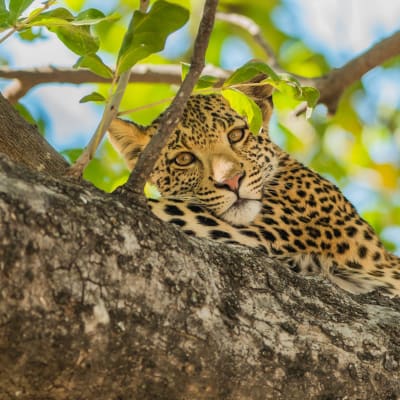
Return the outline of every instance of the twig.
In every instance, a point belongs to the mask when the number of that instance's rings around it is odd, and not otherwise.
[[[46,67],[22,70],[14,70],[7,67],[0,67],[0,78],[16,80],[6,88],[3,94],[13,105],[33,87],[40,84],[57,83],[70,83],[74,84],[97,83],[110,83],[111,79],[101,77],[84,68],[79,70],[68,68]],[[140,64],[134,66],[131,71],[129,82],[152,83],[160,83],[181,85],[181,66],[173,64],[167,65]],[[229,75],[228,72],[215,66],[207,65],[203,71],[204,74],[214,76],[220,78],[219,85]],[[16,81],[20,82],[17,85]]]
[[[68,172],[68,175],[75,178],[81,178],[84,170],[93,157],[97,149],[99,144],[107,130],[111,122],[117,115],[119,106],[129,81],[131,71],[129,70],[124,72],[116,78],[117,84],[115,91],[111,95],[110,99],[107,103],[100,122],[93,136],[89,143],[75,163],[71,167]],[[149,5],[149,0],[140,0],[140,11],[145,14]],[[115,73],[113,77],[116,77]]]
[[[89,143],[74,164],[70,168],[67,173],[67,176],[77,179],[81,178],[84,170],[89,162],[91,161],[99,144],[107,130],[111,122],[117,115],[119,106],[129,80],[129,71],[128,71],[121,74],[115,91],[107,103],[101,119]]]
[[[19,22],[8,31],[4,36],[0,38],[0,44],[4,42],[7,39],[13,34],[18,31],[25,28],[28,23],[29,23],[40,14],[46,10],[55,3],[55,0],[51,0],[53,1],[47,1],[43,3],[41,7],[37,9],[33,12],[26,18],[23,20]]]
[[[351,60],[343,66],[333,70],[324,77],[312,79],[303,79],[302,84],[316,87],[320,92],[320,97],[319,102],[327,106],[329,113],[334,114],[337,109],[338,103],[345,89],[352,85],[356,81],[360,80],[362,76],[375,67],[380,65],[394,57],[400,55],[400,30],[389,37],[384,39],[373,46],[363,53]],[[305,111],[306,106],[296,109],[296,116]]]
[[[194,46],[190,69],[173,101],[161,118],[157,133],[152,138],[150,142],[140,156],[135,168],[132,172],[124,188],[134,192],[144,201],[143,189],[146,181],[151,173],[161,151],[182,115],[184,107],[205,65],[205,54],[211,33],[213,27],[218,0],[206,0],[203,11],[203,14]]]
[[[0,44],[2,43],[15,33],[17,31],[17,27],[12,27],[5,35],[0,38]]]
[[[253,38],[256,43],[262,48],[266,55],[272,68],[280,68],[275,53],[271,47],[264,38],[261,30],[260,26],[251,19],[245,16],[239,14],[218,12],[216,15],[216,19],[230,23],[240,27],[248,32]]]
[[[141,12],[145,13],[147,10],[150,3],[150,0],[140,0],[140,8],[139,8]]]

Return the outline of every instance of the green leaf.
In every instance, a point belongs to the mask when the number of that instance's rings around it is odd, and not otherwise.
[[[9,13],[9,22],[11,25],[15,24],[17,20],[28,7],[32,4],[34,0],[10,0],[9,7],[10,12]]]
[[[161,198],[162,197],[157,187],[157,186],[154,185],[148,182],[146,182],[144,188],[144,193],[146,198],[151,199],[157,200]]]
[[[188,73],[190,68],[190,63],[181,62],[181,77],[182,83]]]
[[[18,32],[19,37],[23,40],[27,41],[31,41],[30,42],[38,38],[43,38],[42,31],[41,27],[40,30],[36,33],[33,32],[32,29],[28,28]]]
[[[70,25],[77,26],[88,26],[97,24],[106,21],[115,20],[121,17],[117,14],[113,14],[106,16],[100,11],[95,9],[89,9],[82,12],[75,17],[65,8],[60,7],[53,10],[39,14],[33,18],[31,18],[27,26],[44,26],[49,27]]]
[[[0,0],[0,28],[4,28],[10,26],[9,21],[9,13],[7,9],[5,4],[5,0]]]
[[[76,16],[75,20],[71,22],[72,24],[76,26],[85,25],[93,25],[97,24],[101,22],[120,19],[120,15],[116,14],[116,13],[106,16],[100,11],[96,9],[92,8],[90,8],[80,13]]]
[[[75,148],[73,149],[67,149],[60,152],[62,156],[64,156],[72,165],[77,160],[82,153],[83,151],[84,150],[79,148]]]
[[[35,119],[27,108],[22,104],[18,102],[18,103],[15,104],[14,107],[23,118],[28,122],[33,125],[36,125],[36,121]]]
[[[53,5],[58,1],[56,0],[48,0],[44,2],[43,2],[41,7],[36,8],[31,11],[27,17],[23,21],[23,25],[25,26],[27,22],[32,20],[36,18],[39,15],[43,13],[45,9]]]
[[[302,92],[301,96],[302,100],[306,101],[308,106],[308,107],[313,108],[315,107],[319,99],[320,95],[318,89],[312,87],[302,86]]]
[[[33,17],[31,16],[29,23],[25,26],[45,26],[50,27],[55,26],[66,25],[73,21],[74,17],[72,13],[68,10],[62,7],[60,7],[49,11],[38,14]],[[37,10],[35,10],[31,13],[33,13]]]
[[[105,17],[104,13],[97,9],[93,8],[90,8],[81,12],[76,16],[76,20],[81,20],[79,21],[88,20],[94,19],[92,20],[100,19]]]
[[[287,96],[300,101],[299,97],[301,94],[301,85],[289,80],[285,77],[281,77],[281,80],[278,82],[270,82],[271,85],[280,92]]]
[[[266,64],[261,62],[255,61],[250,61],[239,68],[225,81],[224,86],[225,87],[247,82],[257,75],[261,73],[268,75],[272,81],[279,82],[280,78],[273,70],[273,69]]]
[[[70,25],[60,26],[49,29],[55,32],[58,37],[70,50],[79,55],[84,56],[82,55],[92,54],[96,53],[99,47],[99,40],[91,35],[89,27],[78,27]]]
[[[201,89],[210,88],[214,86],[219,80],[219,78],[214,77],[210,75],[204,75],[199,78],[199,79],[196,84],[195,89]],[[182,81],[184,80],[190,68],[190,64],[188,63],[181,62],[181,77]]]
[[[128,70],[140,60],[152,54],[163,50],[167,37],[173,32],[180,28],[187,22],[189,15],[188,10],[178,5],[159,0],[153,4],[149,12],[145,14],[139,11],[135,11],[133,15],[119,52],[117,63],[117,71],[118,75]]]
[[[87,95],[80,99],[79,103],[84,103],[93,101],[96,102],[103,102],[107,99],[104,98],[104,96],[97,92],[92,92],[91,94]]]
[[[315,88],[306,86],[302,86],[298,80],[292,76],[285,74],[280,76],[280,82],[268,82],[273,86],[279,91],[283,93],[286,96],[288,96],[298,101],[304,101],[307,103],[306,118],[310,118],[313,109],[316,105],[318,101],[319,97],[319,91]]]
[[[205,75],[200,77],[196,84],[196,89],[204,89],[214,87],[216,84],[220,79],[213,76],[207,75]]]
[[[18,103],[14,104],[14,107],[23,118],[32,125],[34,125],[38,130],[42,137],[43,136],[45,135],[46,125],[45,117],[43,116],[39,116],[35,119],[27,108],[22,104],[18,102]]]
[[[60,26],[64,26],[71,25],[71,21],[64,19],[60,18],[50,17],[49,18],[35,19],[34,21],[27,24],[25,26],[29,27],[38,26],[44,26],[48,28],[49,29],[54,27],[55,28]]]
[[[306,119],[310,119],[312,112],[316,105],[318,101],[320,94],[318,90],[318,89],[311,87],[307,87],[303,86],[302,89],[302,97],[307,103],[306,115]]]
[[[261,111],[258,105],[250,98],[240,91],[235,89],[225,89],[220,92],[223,96],[229,103],[232,109],[233,109],[240,115],[246,118],[250,129],[253,134],[257,135],[261,129],[263,120]]]
[[[73,67],[77,69],[78,68],[86,68],[90,70],[94,73],[104,78],[113,78],[113,71],[102,61],[100,57],[95,54],[90,54],[80,57]]]

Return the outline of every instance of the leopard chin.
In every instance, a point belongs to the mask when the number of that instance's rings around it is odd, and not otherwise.
[[[262,203],[258,200],[246,199],[238,199],[229,209],[220,215],[220,218],[233,225],[247,225],[254,221],[256,217],[260,212],[262,207]]]

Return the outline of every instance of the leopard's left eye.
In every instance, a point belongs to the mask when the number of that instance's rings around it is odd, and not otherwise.
[[[245,130],[242,128],[236,128],[238,129],[233,129],[233,130],[229,132],[227,136],[230,143],[233,144],[240,142],[243,138],[245,134]]]
[[[183,167],[187,166],[191,164],[195,161],[196,158],[195,157],[192,153],[188,152],[182,152],[178,154],[173,161],[174,161],[176,165]]]

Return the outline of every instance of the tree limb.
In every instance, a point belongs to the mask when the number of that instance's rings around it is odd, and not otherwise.
[[[320,92],[320,97],[319,102],[326,105],[330,113],[335,113],[338,105],[339,100],[345,89],[352,85],[356,81],[360,80],[362,76],[375,67],[380,65],[394,57],[400,55],[400,31],[396,31],[393,35],[382,40],[363,53],[351,60],[340,68],[334,69],[325,77],[309,80],[309,85],[317,88]]]
[[[97,75],[88,70],[82,69],[77,70],[69,68],[45,67],[22,70],[9,69],[8,67],[0,67],[0,78],[14,80],[14,82],[4,90],[3,95],[13,104],[15,103],[33,87],[40,84],[57,83],[85,84],[90,83],[111,83],[111,79],[104,78]],[[179,85],[181,84],[181,66],[173,64],[166,65],[144,64],[138,64],[132,68],[129,83],[161,83]],[[207,65],[202,72],[207,75],[211,75],[221,79],[221,83],[229,74],[222,69],[211,65]]]
[[[378,295],[352,296],[320,278],[301,278],[258,251],[192,239],[172,226],[160,221],[133,199],[102,193],[97,189],[27,171],[0,156],[0,399],[5,400],[29,400],[33,399],[66,400],[154,399],[243,400],[396,399],[400,394],[400,300],[384,298]]]
[[[206,0],[203,11],[203,13],[195,43],[189,71],[184,80],[171,104],[160,119],[158,130],[144,150],[141,153],[137,163],[128,180],[124,187],[138,194],[143,198],[143,188],[156,162],[161,151],[179,120],[183,112],[184,107],[205,65],[205,55],[213,26],[218,0]]]
[[[376,44],[360,55],[351,60],[342,67],[334,69],[325,76],[309,79],[296,76],[303,85],[316,87],[320,92],[319,103],[327,106],[330,113],[335,113],[340,97],[345,89],[361,78],[367,72],[400,54],[400,31]],[[19,80],[4,91],[5,96],[13,103],[15,102],[31,88],[36,85],[47,83],[69,83],[78,84],[111,82],[106,79],[98,76],[86,70],[76,70],[50,67],[28,70],[13,70],[2,67],[0,71],[0,78]],[[130,82],[181,84],[181,67],[177,65],[162,65],[143,64],[133,67]],[[206,66],[203,73],[219,77],[222,80],[228,76],[228,72],[216,67]],[[254,22],[246,18],[246,22],[252,22],[247,28],[252,32],[260,32],[254,27],[258,27]],[[304,113],[305,107],[301,106],[297,109],[296,114]],[[273,52],[271,53],[267,44],[268,55],[274,59]],[[222,14],[227,21],[232,22],[232,18],[228,18],[226,14]],[[246,25],[241,18],[240,22],[243,29]],[[253,38],[258,41],[257,34]],[[221,13],[218,14],[221,19]]]
[[[389,37],[382,40],[360,55],[351,60],[342,67],[334,69],[324,77],[315,78],[311,79],[303,78],[297,75],[295,77],[300,81],[302,85],[316,87],[320,92],[320,96],[319,103],[326,105],[330,113],[335,114],[338,103],[344,91],[355,82],[361,79],[363,75],[375,67],[396,56],[400,55],[400,30]],[[216,16],[219,20],[225,21],[240,27],[248,32],[264,51],[267,57],[270,61],[270,65],[278,72],[284,72],[280,66],[276,56],[274,52],[262,35],[260,26],[251,19],[242,15],[231,13],[223,13],[219,12]],[[296,116],[306,111],[307,105],[301,105],[295,112]]]
[[[117,117],[119,106],[129,81],[130,70],[129,70],[122,73],[119,77],[111,96],[107,99],[102,116],[96,128],[96,129],[89,142],[79,157],[69,169],[67,173],[68,176],[75,179],[81,179],[84,171],[88,164],[92,159],[100,143],[108,129],[113,119]]]

